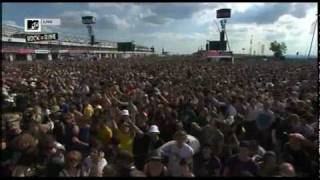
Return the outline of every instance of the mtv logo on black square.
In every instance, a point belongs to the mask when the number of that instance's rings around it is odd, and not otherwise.
[[[39,26],[39,21],[37,20],[28,20],[27,22],[27,26],[28,30],[38,30]]]
[[[25,32],[41,32],[41,20],[39,19],[25,19]]]

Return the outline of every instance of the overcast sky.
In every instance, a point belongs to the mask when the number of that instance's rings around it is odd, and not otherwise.
[[[2,19],[2,23],[24,26],[24,18],[60,18],[62,23],[60,26],[50,28],[51,31],[87,37],[87,29],[81,23],[81,16],[86,15],[92,15],[97,18],[97,22],[94,28],[96,39],[101,39],[113,41],[129,41],[133,40],[138,44],[148,46],[155,46],[156,52],[161,52],[162,46],[167,51],[174,53],[192,53],[198,50],[201,46],[205,48],[206,40],[219,40],[219,35],[216,23],[216,10],[220,8],[232,8],[232,13],[231,18],[227,20],[227,35],[230,42],[230,46],[233,51],[237,53],[242,53],[244,47],[248,53],[249,48],[250,36],[253,35],[253,48],[257,54],[261,54],[261,45],[265,43],[265,54],[270,54],[269,47],[270,41],[276,40],[287,43],[288,49],[287,54],[294,54],[298,51],[302,54],[306,53],[309,47],[312,35],[312,23],[316,21],[317,7],[317,3],[3,3]],[[316,33],[312,54],[317,53],[317,37],[318,33]]]

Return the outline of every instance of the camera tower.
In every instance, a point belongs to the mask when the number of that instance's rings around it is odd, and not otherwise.
[[[96,18],[92,16],[83,16],[82,19],[82,23],[87,26],[89,36],[90,42],[91,45],[95,44],[93,29],[93,24],[97,23],[96,22]]]

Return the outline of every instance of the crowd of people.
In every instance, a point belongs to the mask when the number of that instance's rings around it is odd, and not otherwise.
[[[203,62],[191,59],[187,60],[147,58],[141,59],[121,59],[96,61],[48,62],[4,62],[2,66],[2,125],[1,148],[1,176],[26,177],[112,177],[116,176],[137,177],[147,177],[168,176],[172,177],[239,176],[278,177],[315,176],[318,172],[318,160],[316,156],[319,152],[318,116],[317,65],[306,62],[236,62],[236,64]]]

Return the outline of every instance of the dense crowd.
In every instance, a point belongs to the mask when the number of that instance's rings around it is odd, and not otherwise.
[[[233,65],[186,60],[126,59],[96,61],[62,62],[8,62],[2,64],[2,125],[1,148],[1,175],[8,176],[95,177],[119,176],[142,177],[169,176],[175,177],[232,176],[288,177],[301,176],[315,176],[318,172],[318,119],[317,67],[314,63],[258,62],[237,62]]]

